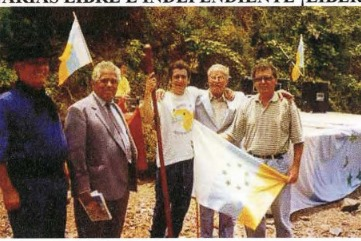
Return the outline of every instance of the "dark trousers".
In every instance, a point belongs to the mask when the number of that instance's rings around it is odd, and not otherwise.
[[[171,215],[173,227],[173,236],[174,238],[178,237],[182,229],[184,218],[188,210],[190,204],[193,184],[193,159],[183,161],[167,166],[166,167],[168,189],[171,209]],[[158,168],[156,172],[156,185],[155,189],[156,195],[156,202],[154,210],[152,227],[151,232],[151,238],[161,238],[165,237],[166,225],[163,194],[162,192],[160,174],[160,169]]]
[[[14,238],[64,238],[65,233],[66,217],[67,185],[64,178],[33,178],[20,181],[15,181],[20,197],[20,208],[14,211],[8,212],[9,219],[13,232]]]
[[[129,192],[125,192],[127,193],[120,199],[112,201],[105,201],[112,216],[112,219],[107,221],[99,221],[93,222],[90,220],[83,207],[80,203],[77,198],[74,198],[74,207],[75,219],[79,238],[118,238],[121,236],[122,230],[124,223],[128,202],[129,196]]]

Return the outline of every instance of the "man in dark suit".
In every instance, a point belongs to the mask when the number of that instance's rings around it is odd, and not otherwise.
[[[103,61],[95,66],[92,76],[92,83],[93,93],[69,107],[65,123],[65,131],[69,147],[69,157],[72,180],[72,188],[74,199],[75,220],[80,238],[120,238],[126,213],[130,190],[136,190],[135,165],[137,154],[135,146],[124,117],[120,109],[113,101],[116,92],[120,74],[120,69],[111,62]],[[91,221],[84,210],[80,202],[96,213],[100,207],[93,200],[90,193],[96,190],[103,194],[112,217],[110,221]]]

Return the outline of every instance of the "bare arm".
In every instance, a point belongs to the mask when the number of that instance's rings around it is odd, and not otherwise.
[[[294,144],[294,156],[293,163],[291,167],[289,172],[289,176],[288,183],[293,183],[297,182],[298,179],[300,166],[303,149],[304,144],[302,143],[296,143],[298,144]]]
[[[10,211],[18,209],[20,206],[20,198],[18,193],[16,189],[13,185],[9,177],[6,162],[7,160],[4,154],[6,149],[7,149],[9,136],[8,129],[8,125],[9,121],[7,118],[6,110],[7,111],[6,101],[0,100],[0,131],[0,160],[3,162],[0,162],[0,188],[2,191],[3,199],[6,210]]]
[[[146,85],[144,97],[144,103],[142,107],[143,119],[144,123],[147,124],[152,124],[154,119],[154,113],[152,105],[152,92],[155,90],[156,86],[156,80],[154,76],[154,73],[151,74],[147,76]]]
[[[6,164],[0,164],[0,187],[2,190],[3,195],[3,199],[6,210],[10,211],[18,209],[20,206],[20,198],[18,193],[14,186],[12,184],[10,178],[9,178]]]

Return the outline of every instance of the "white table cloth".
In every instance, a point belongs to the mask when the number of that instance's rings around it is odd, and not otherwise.
[[[292,197],[291,208],[292,212],[341,199],[356,189],[361,183],[361,115],[356,115],[341,113],[330,112],[326,113],[307,113],[301,112],[301,116],[305,140],[304,150],[301,161],[300,174],[298,182],[292,186]]]

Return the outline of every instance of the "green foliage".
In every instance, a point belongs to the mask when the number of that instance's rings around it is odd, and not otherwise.
[[[67,108],[72,104],[88,95],[92,91],[90,81],[91,79],[92,67],[89,63],[89,65],[85,66],[72,74],[62,86],[58,86],[58,75],[59,74],[55,73],[50,76],[46,85],[47,92],[52,98],[56,103],[58,107],[61,119],[64,121],[66,116]]]
[[[205,86],[206,75],[207,71],[211,64],[220,63],[230,67],[232,79],[239,80],[241,76],[245,75],[245,67],[242,62],[242,57],[236,52],[231,49],[224,43],[207,39],[201,39],[197,36],[193,36],[185,40],[189,52],[193,53],[195,59],[200,63],[207,64],[204,66],[199,66],[199,70],[202,74],[202,78],[198,79],[199,82],[203,79],[203,83],[196,83],[195,84],[201,87]],[[230,86],[237,86],[239,83],[231,81]]]
[[[11,84],[17,80],[17,77],[15,71],[11,70],[13,69],[8,68],[6,62],[2,60],[1,62],[0,60],[0,88],[4,88],[5,89],[10,88]]]
[[[347,75],[339,75],[335,77],[335,80],[330,87],[330,100],[332,107],[335,111],[341,112],[345,112],[357,114],[361,114],[361,108],[360,110],[361,102],[361,82],[351,75],[345,76]]]
[[[0,27],[0,42],[1,46],[0,50],[1,56],[5,56],[6,59],[10,61],[21,60],[25,58],[33,58],[41,56],[42,57],[49,57],[53,55],[54,51],[52,43],[55,36],[55,28],[52,19],[51,10],[47,8],[42,9],[38,8],[14,8],[10,11],[4,11],[0,12],[1,16]]]
[[[72,10],[76,12],[95,64],[102,60],[111,60],[118,64],[124,61],[128,66],[128,79],[131,85],[133,97],[143,95],[145,76],[140,67],[143,56],[143,45],[149,42],[153,47],[155,68],[161,87],[166,88],[168,82],[167,75],[167,67],[172,60],[183,59],[190,63],[192,70],[192,84],[205,88],[207,70],[212,64],[219,63],[229,66],[232,78],[229,86],[238,91],[243,77],[250,74],[253,65],[260,58],[271,60],[279,69],[281,78],[288,78],[294,62],[300,35],[302,34],[305,46],[305,64],[304,75],[301,81],[310,81],[321,80],[330,82],[330,99],[333,110],[360,114],[361,32],[361,7],[344,8],[326,7],[294,7],[290,8],[230,7],[219,8],[213,7],[157,7],[155,8],[51,8],[51,17],[40,8],[33,10],[42,16],[50,17],[55,33],[53,42],[59,57],[63,50],[73,21]],[[89,65],[75,72],[63,87],[58,87],[56,71],[59,63],[56,57],[52,60],[53,74],[48,87],[50,93],[59,104],[61,110],[65,113],[68,105],[88,94],[91,90],[89,83],[92,66]],[[15,78],[11,71],[5,67],[5,62],[1,62],[0,68],[1,86],[8,86]],[[0,8],[0,21],[5,23],[9,20],[13,10],[9,8]],[[291,91],[299,99],[301,95],[301,83],[291,83]],[[28,17],[18,21],[29,21]],[[5,27],[5,32],[10,30]]]
[[[332,110],[336,111],[361,114],[361,7],[344,8],[332,7],[296,7],[288,8],[282,7],[272,8],[250,7],[166,7],[138,8],[124,8],[45,8],[35,8],[31,10],[37,13],[39,19],[46,17],[53,26],[52,30],[39,33],[52,35],[52,44],[57,54],[51,61],[51,74],[47,86],[47,91],[58,105],[62,119],[64,119],[68,106],[91,93],[90,79],[93,66],[90,64],[76,71],[63,86],[59,87],[57,72],[59,64],[58,59],[65,47],[73,21],[73,10],[77,15],[86,41],[95,64],[103,60],[110,60],[118,65],[123,61],[128,67],[128,78],[132,90],[131,97],[143,97],[145,76],[140,67],[144,56],[143,49],[145,43],[151,44],[153,51],[155,70],[161,88],[167,88],[167,66],[174,60],[183,59],[189,63],[192,69],[191,84],[204,88],[207,80],[206,71],[212,64],[219,63],[230,67],[231,80],[229,85],[235,90],[240,90],[241,82],[245,76],[249,76],[254,63],[261,58],[270,60],[279,70],[279,78],[288,78],[295,61],[300,35],[304,36],[305,60],[304,76],[297,82],[291,82],[290,92],[295,95],[297,104],[302,106],[301,89],[302,81],[328,81],[330,85],[329,95]],[[8,68],[4,53],[4,44],[0,44],[0,87],[8,88],[16,79],[15,72]],[[11,35],[10,24],[14,19],[12,8],[0,8],[0,21],[3,27],[0,34],[0,43],[9,42],[4,36]],[[143,130],[146,135],[147,151],[147,160],[154,160],[156,138],[153,127],[145,125]],[[30,26],[24,33],[32,29],[29,17],[15,19],[16,23],[24,22]]]
[[[130,84],[131,88],[131,95],[133,98],[142,97],[144,92],[145,74],[141,70],[141,62],[144,56],[143,48],[144,44],[140,42],[140,41],[136,39],[132,39],[125,47],[122,51],[121,57],[123,61],[128,67],[128,80]]]

